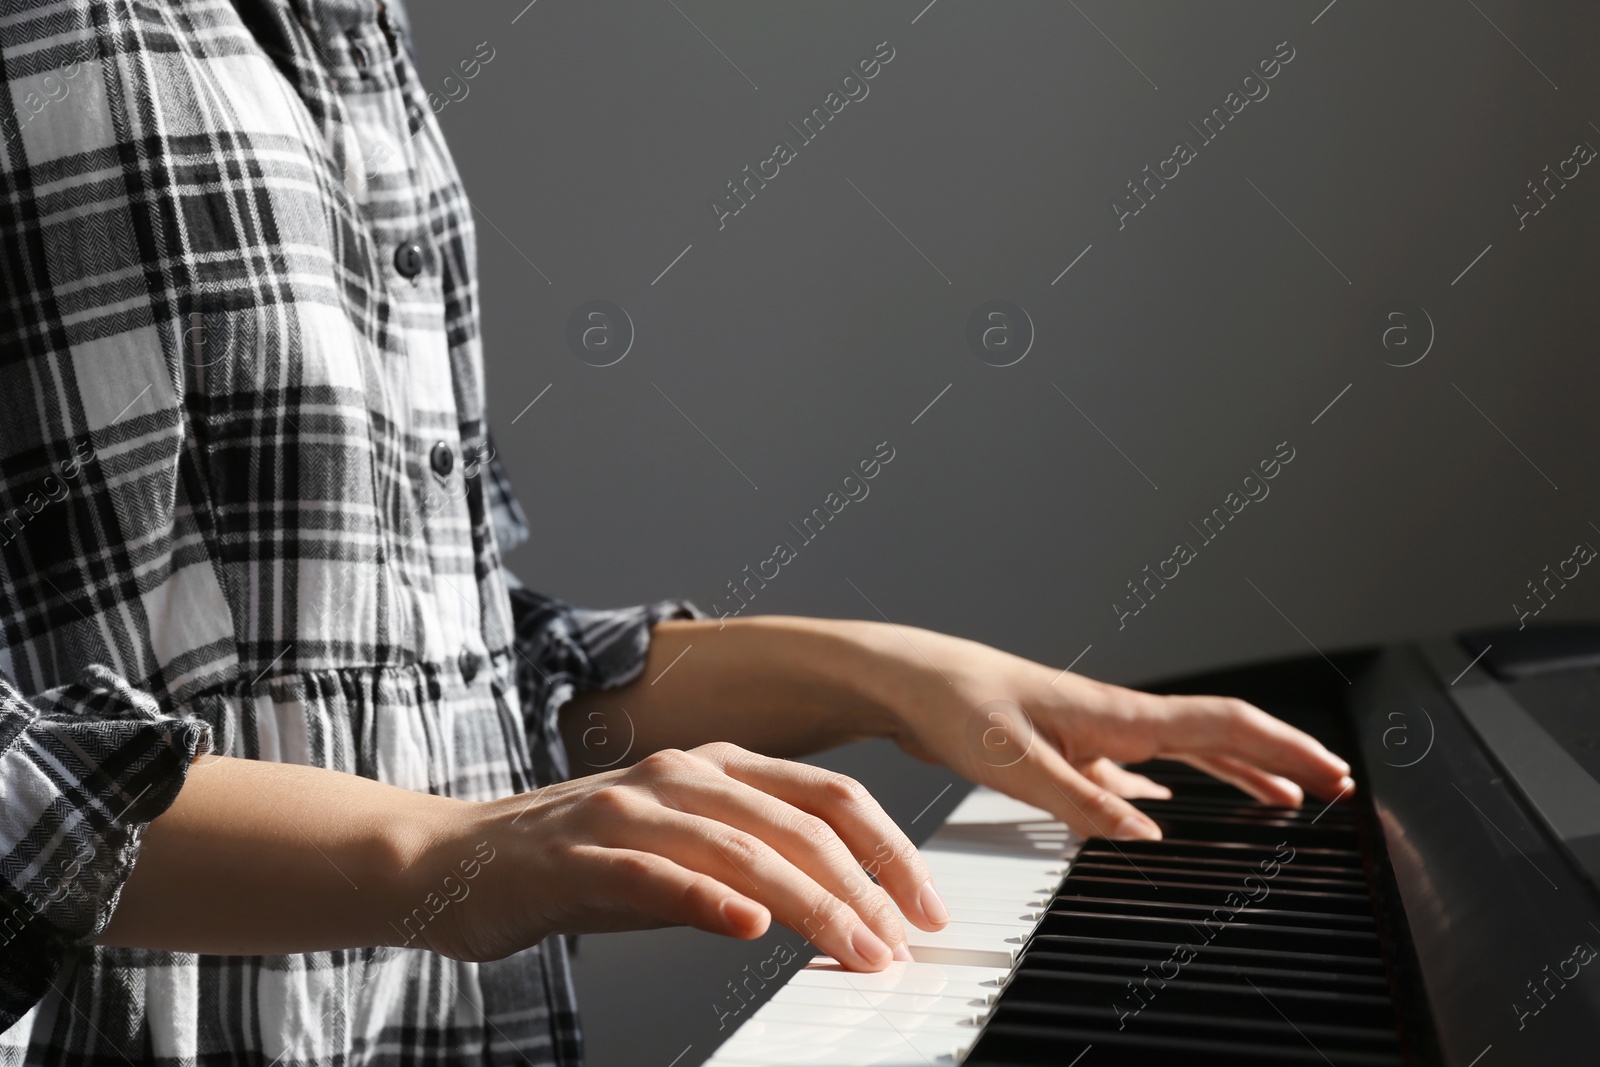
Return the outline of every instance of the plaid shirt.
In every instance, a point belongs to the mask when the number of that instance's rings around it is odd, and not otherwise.
[[[6,0],[0,15],[0,924],[0,1063],[274,1064],[578,1063],[580,1047],[566,953],[560,937],[500,962],[472,965],[411,948],[225,958],[94,946],[136,856],[142,827],[169,806],[199,752],[308,764],[471,800],[503,796],[560,778],[566,769],[554,714],[576,690],[624,684],[641,670],[650,624],[685,604],[588,613],[530,592],[502,572],[499,553],[528,533],[487,437],[471,210],[418,80],[398,0]]]

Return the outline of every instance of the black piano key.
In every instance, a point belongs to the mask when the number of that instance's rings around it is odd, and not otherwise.
[[[1112,958],[1138,959],[1141,964],[1155,958],[1158,962],[1173,956],[1180,942],[1196,948],[1197,960],[1227,966],[1243,972],[1255,968],[1276,968],[1311,971],[1326,975],[1340,975],[1365,981],[1376,980],[1387,989],[1387,980],[1381,959],[1374,957],[1353,957],[1314,952],[1291,952],[1280,948],[1266,949],[1248,948],[1216,941],[1201,944],[1195,939],[1174,938],[1145,940],[1074,935],[1034,935],[1022,958],[1029,961],[1038,956],[1046,967],[1052,953],[1077,953]]]
[[[1042,1026],[1061,1025],[1121,1033],[1132,1030],[1136,1036],[1142,1034],[1166,1038],[1180,1037],[1222,1039],[1246,1038],[1260,1042],[1287,1044],[1303,1039],[1325,1048],[1385,1051],[1392,1047],[1394,1036],[1392,1027],[1303,1021],[1296,1017],[1292,1022],[1273,1011],[1273,1005],[1262,1000],[1262,1010],[1249,1016],[1233,1010],[1226,1017],[1179,1010],[1167,1010],[1167,1005],[1155,1004],[1136,1014],[1111,1010],[1102,1004],[1019,1004],[1009,1007],[995,1019],[997,1025]]]
[[[1177,838],[1169,836],[1163,841],[1130,840],[1115,842],[1093,839],[1085,843],[1078,856],[1104,862],[1116,857],[1127,863],[1141,866],[1147,859],[1153,863],[1176,859],[1217,869],[1248,869],[1267,870],[1288,868],[1296,872],[1353,874],[1362,871],[1360,853],[1348,848],[1319,848],[1290,844],[1291,852],[1272,844]]]
[[[1248,801],[1254,799],[1236,787],[1185,765],[1173,764],[1158,766],[1152,763],[1138,767],[1137,771],[1154,781],[1171,789],[1175,795],[1192,796],[1213,796]]]
[[[1360,853],[1352,843],[1329,845],[1324,843],[1296,844],[1279,838],[1271,841],[1242,841],[1229,835],[1226,827],[1197,824],[1192,828],[1197,831],[1192,837],[1169,835],[1160,840],[1128,839],[1113,842],[1098,838],[1091,839],[1084,845],[1093,851],[1133,857],[1148,855],[1153,857],[1192,854],[1213,857],[1217,859],[1257,862],[1275,858],[1279,864],[1305,862],[1322,865],[1341,866],[1360,863]]]
[[[1375,922],[1360,830],[1350,805],[1308,809],[1266,806],[1181,764],[1156,762],[1137,769],[1174,790],[1173,799],[1135,801],[1164,831],[1161,842],[1088,840],[1080,850],[1032,935],[967,1061],[968,1067],[1071,1063],[1092,1044],[1095,1065],[1164,1062],[1183,1064],[1401,1064],[1392,991]]]
[[[1259,820],[1232,816],[1199,818],[1180,813],[1174,814],[1150,813],[1165,838],[1180,839],[1224,839],[1230,842],[1275,845],[1283,841],[1296,849],[1316,847],[1352,850],[1355,845],[1354,832],[1349,828],[1284,820]]]
[[[1199,979],[1220,980],[1245,976],[1260,984],[1268,983],[1310,989],[1343,990],[1388,996],[1388,980],[1381,972],[1350,969],[1311,969],[1277,954],[1268,957],[1268,963],[1249,959],[1224,962],[1220,953],[1202,951],[1182,966],[1180,973]],[[1086,951],[1062,951],[1054,949],[1030,948],[1021,965],[1036,971],[1088,969],[1100,973],[1128,978],[1142,978],[1151,973],[1161,976],[1174,966],[1173,946],[1164,944],[1132,945],[1124,942],[1124,947],[1115,955]]]
[[[964,1062],[964,1067],[1064,1067],[1093,1047],[1092,1067],[1150,1067],[1153,1063],[1178,1067],[1253,1067],[1257,1065],[1313,1064],[1323,1067],[1331,1061],[1341,1067],[1400,1067],[1404,1062],[1399,1053],[1331,1046],[1325,1052],[1304,1039],[1297,1042],[1164,1036],[1146,1032],[1109,1032],[1085,1028],[991,1023]]]
[[[1373,931],[1376,925],[1371,916],[1321,911],[1302,911],[1262,904],[1228,905],[1219,900],[1196,903],[1175,902],[1163,899],[1143,900],[1126,896],[1114,897],[1061,894],[1053,901],[1049,910],[1112,915],[1152,915],[1197,922],[1212,922],[1217,928],[1247,924],[1270,924],[1316,930],[1336,930]]]
[[[1099,856],[1076,859],[1071,866],[1071,873],[1110,878],[1166,880],[1192,884],[1238,887],[1246,875],[1262,873],[1252,864],[1238,869],[1222,869],[1215,867],[1185,866],[1178,862],[1148,862],[1148,856],[1137,865],[1128,861],[1106,862]],[[1310,891],[1347,894],[1363,901],[1365,906],[1370,907],[1365,878],[1357,873],[1310,875],[1281,872],[1271,879],[1271,885]]]
[[[1281,1016],[1223,1019],[1196,1013],[1165,1011],[1153,1006],[1137,1016],[1127,1016],[1120,1030],[1113,1015],[1101,1007],[1073,1006],[1051,1009],[1019,1006],[994,1019],[995,1029],[1034,1027],[1097,1035],[1096,1045],[1109,1038],[1129,1038],[1146,1047],[1172,1042],[1182,1042],[1187,1054],[1176,1056],[1170,1054],[1145,1062],[1188,1064],[1193,1051],[1210,1043],[1252,1045],[1259,1052],[1269,1050],[1279,1055],[1287,1049],[1319,1051],[1338,1064],[1345,1064],[1351,1056],[1392,1054],[1394,1041],[1392,1029],[1290,1022]]]
[[[1266,877],[1258,864],[1224,864],[1207,860],[1186,858],[1167,862],[1154,861],[1147,855],[1111,863],[1102,855],[1074,861],[1069,872],[1100,873],[1106,876],[1138,879],[1184,881],[1241,886],[1248,876]],[[1274,884],[1299,884],[1308,889],[1364,894],[1368,888],[1364,873],[1359,870],[1328,868],[1322,871],[1313,871],[1307,866],[1296,865],[1295,872],[1292,876],[1281,870],[1270,879]]]
[[[1268,881],[1258,875],[1256,883],[1244,884],[1238,878],[1208,882],[1177,880],[1158,872],[1147,878],[1132,876],[1134,871],[1116,877],[1074,868],[1058,891],[1059,895],[1088,896],[1115,896],[1122,899],[1221,905],[1230,893],[1277,902],[1278,906],[1300,911],[1332,912],[1371,917],[1370,900],[1363,894],[1298,888],[1278,880]]]
[[[1262,923],[1214,922],[1209,926],[1199,919],[1182,919],[1151,915],[1113,915],[1053,908],[1035,929],[1035,935],[1058,934],[1157,940],[1171,943],[1193,937],[1193,943],[1204,944],[1221,937],[1228,946],[1370,958],[1378,953],[1377,936],[1370,931],[1316,929]]]
[[[1162,979],[1156,967],[1137,978],[1091,970],[1039,969],[1024,965],[1011,976],[996,1009],[995,1019],[1009,1018],[1004,1012],[1022,1007],[1037,1015],[1064,1006],[1089,1006],[1103,1013],[1106,1024],[1118,1030],[1144,1019],[1147,1008],[1210,1016],[1221,1026],[1235,1020],[1260,1020],[1280,1025],[1286,1015],[1299,1025],[1387,1028],[1387,1039],[1393,1040],[1393,1004],[1386,993],[1308,988],[1291,984],[1264,983],[1243,975],[1213,975],[1192,979],[1184,967],[1174,979]]]
[[[1303,808],[1268,806],[1251,803],[1239,803],[1229,800],[1197,800],[1185,798],[1166,801],[1141,799],[1134,802],[1137,807],[1150,814],[1161,813],[1194,818],[1215,817],[1231,817],[1257,820],[1330,826],[1348,829],[1355,825],[1352,813],[1332,810],[1315,814]]]

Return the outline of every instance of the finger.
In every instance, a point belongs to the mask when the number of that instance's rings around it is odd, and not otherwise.
[[[1157,743],[1161,754],[1181,759],[1188,755],[1210,756],[1228,755],[1295,782],[1313,794],[1329,799],[1350,788],[1349,765],[1307,734],[1245,702],[1231,698],[1178,696],[1165,698],[1155,707]]]
[[[924,930],[936,930],[948,923],[949,913],[918,850],[864,787],[849,777],[803,764],[770,758],[730,745],[709,745],[695,751],[721,766],[728,775],[828,823],[859,863],[878,881],[907,918]]]
[[[749,940],[763,935],[769,927],[771,916],[766,907],[709,875],[685,868],[662,856],[643,851],[582,846],[577,851],[581,857],[593,860],[599,873],[594,896],[621,906],[606,908],[606,928],[637,929],[643,924],[686,925],[715,934]]]
[[[738,887],[740,892],[769,909],[774,918],[811,941],[817,948],[851,969],[877,971],[892,961],[892,951],[846,902],[836,897],[758,837],[711,818],[676,810],[642,799],[630,805],[625,817],[613,824],[607,845],[659,854],[684,867]]]
[[[1052,813],[1081,837],[1160,840],[1161,832],[1155,823],[1125,800],[1081,774],[1050,744],[1036,743],[1030,747],[1028,755],[1016,764],[987,775],[987,784]]]
[[[834,896],[846,902],[890,948],[896,959],[911,959],[901,918],[885,890],[873,882],[828,821],[708,766],[706,775],[685,777],[656,787],[685,812],[713,819],[760,838]]]
[[[1100,757],[1079,768],[1081,772],[1092,781],[1127,799],[1147,798],[1164,800],[1172,797],[1171,789],[1135,772],[1129,771],[1110,759]]]
[[[1277,806],[1298,807],[1303,803],[1304,791],[1295,783],[1285,778],[1271,774],[1233,757],[1219,755],[1207,757],[1190,757],[1185,761],[1200,770],[1233,785],[1262,803]]]

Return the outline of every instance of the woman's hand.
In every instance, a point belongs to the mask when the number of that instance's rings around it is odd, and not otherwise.
[[[977,643],[939,634],[902,628],[875,641],[885,672],[901,679],[888,700],[900,723],[895,739],[911,754],[950,766],[961,774],[1054,813],[1080,835],[1116,838],[1160,838],[1158,827],[1123,798],[1168,797],[1169,790],[1118,765],[1157,757],[1180,760],[1232,784],[1267,804],[1298,806],[1306,791],[1331,802],[1353,790],[1349,765],[1309,736],[1239,699],[1203,696],[1157,696],[1061,672]]]
[[[421,928],[426,947],[456,959],[498,959],[554,933],[595,932],[682,924],[739,938],[759,937],[774,917],[852,970],[879,970],[893,959],[910,960],[899,912],[926,931],[941,928],[949,917],[914,846],[861,786],[844,775],[751,753],[728,743],[711,743],[690,751],[660,750],[630,768],[597,774],[477,806],[464,825],[447,824],[422,865],[450,871],[454,856],[470,857],[480,839],[511,859],[484,864],[470,892]]]
[[[1117,765],[1157,757],[1180,760],[1233,784],[1268,804],[1298,805],[1306,791],[1330,801],[1354,789],[1347,764],[1310,737],[1240,700],[1218,697],[1152,695],[1090,680],[962,639],[909,627],[858,621],[759,616],[728,621],[664,622],[653,629],[649,663],[638,681],[618,690],[583,694],[562,715],[574,768],[616,766],[613,737],[626,738],[625,756],[725,739],[771,754],[802,754],[869,737],[893,736],[906,751],[1051,812],[1085,837],[1159,837],[1158,827],[1123,798],[1165,797],[1167,790]],[[606,743],[592,750],[591,734]]]

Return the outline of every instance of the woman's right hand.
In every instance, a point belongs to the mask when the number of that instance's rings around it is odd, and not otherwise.
[[[758,938],[774,918],[852,970],[879,970],[893,959],[910,959],[898,910],[925,931],[942,928],[949,916],[915,847],[863,787],[848,777],[810,766],[758,755],[724,742],[687,751],[661,750],[629,768],[598,774],[453,812],[468,823],[436,834],[418,871],[419,885],[429,884],[427,870],[457,879],[485,841],[493,851],[465,891],[422,925],[419,938],[426,947],[454,959],[495,960],[555,934],[687,925],[736,938]]]

